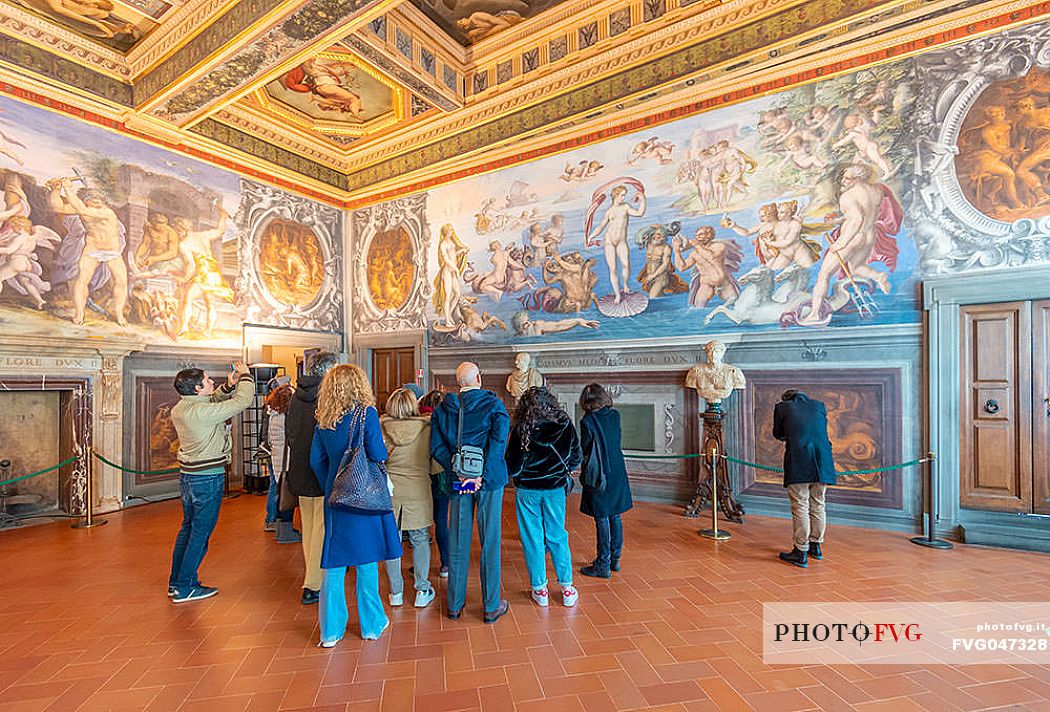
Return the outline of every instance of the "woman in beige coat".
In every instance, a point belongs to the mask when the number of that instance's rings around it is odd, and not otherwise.
[[[430,474],[432,470],[430,451],[430,417],[420,415],[416,396],[408,389],[400,389],[391,394],[386,404],[386,414],[381,420],[383,436],[389,455],[387,467],[393,490],[392,497],[395,518],[401,531],[407,532],[412,549],[416,596],[414,607],[425,607],[435,598],[435,592],[429,580],[430,556],[429,528],[433,521],[433,511]],[[399,559],[396,566],[390,561],[387,569],[392,591],[403,591]]]

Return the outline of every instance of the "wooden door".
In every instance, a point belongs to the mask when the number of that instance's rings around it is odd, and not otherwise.
[[[961,310],[962,328],[961,383],[960,502],[962,507],[1011,512],[1030,512],[1032,505],[1032,434],[1031,329],[1030,302],[963,306]]]
[[[372,354],[372,384],[376,396],[377,408],[382,413],[389,395],[406,383],[415,383],[415,353],[413,347],[393,349],[373,349]]]
[[[1050,300],[1036,302],[1032,303],[1032,394],[1033,508],[1035,513],[1050,514]]]

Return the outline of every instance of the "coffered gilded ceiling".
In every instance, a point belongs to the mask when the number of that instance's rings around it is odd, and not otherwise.
[[[477,170],[486,170],[801,82],[1050,14],[1048,3],[965,0],[419,0],[0,0],[0,91],[28,96],[22,86],[63,100],[73,113],[96,116],[112,127],[264,175],[340,203],[358,204]]]

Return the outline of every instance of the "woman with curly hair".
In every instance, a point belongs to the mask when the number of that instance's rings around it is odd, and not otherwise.
[[[516,413],[516,424],[511,433],[506,452],[508,473],[513,477],[516,489],[516,507],[520,538],[529,575],[533,599],[541,608],[549,605],[546,568],[546,551],[550,552],[565,607],[572,607],[577,603],[579,595],[573,584],[573,570],[565,522],[567,493],[572,471],[580,465],[582,455],[579,439],[570,418],[550,391],[542,387],[531,387],[522,394]]]
[[[399,531],[392,512],[381,513],[330,506],[328,500],[343,456],[351,444],[360,438],[368,459],[385,463],[387,456],[374,397],[366,373],[356,365],[340,365],[329,371],[320,385],[316,415],[317,424],[310,453],[310,464],[323,486],[325,494],[324,519],[325,527],[321,561],[323,572],[319,611],[321,647],[334,647],[345,633],[348,617],[344,586],[346,567],[356,567],[356,590],[361,636],[367,640],[376,640],[389,625],[379,593],[378,562],[400,558],[402,554]]]

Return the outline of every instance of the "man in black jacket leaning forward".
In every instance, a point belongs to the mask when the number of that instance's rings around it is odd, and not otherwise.
[[[822,559],[821,546],[826,528],[825,495],[827,485],[837,482],[831,445],[827,431],[827,414],[825,404],[795,390],[788,390],[783,393],[781,402],[775,405],[773,420],[773,435],[777,439],[785,442],[784,469],[784,485],[787,489],[791,503],[795,546],[791,552],[778,554],[781,560],[806,569],[808,558]]]

